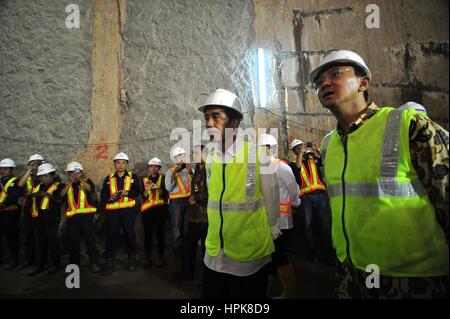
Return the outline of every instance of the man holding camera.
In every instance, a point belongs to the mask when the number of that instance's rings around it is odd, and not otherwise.
[[[105,208],[106,212],[106,225],[107,233],[105,247],[105,265],[103,275],[110,275],[114,268],[114,264],[119,226],[122,226],[123,231],[125,238],[126,248],[128,255],[128,260],[127,271],[135,271],[136,267],[135,240],[136,197],[140,196],[140,181],[138,176],[126,170],[129,160],[128,156],[125,153],[121,152],[114,157],[114,162],[115,172],[105,177],[103,184],[101,195],[101,201],[106,204]]]
[[[162,164],[161,160],[154,156],[148,163],[148,175],[142,179],[142,183],[141,186],[142,192],[141,196],[143,201],[141,208],[141,219],[144,230],[144,242],[146,259],[144,267],[149,269],[152,265],[152,244],[153,232],[155,232],[158,246],[158,252],[157,267],[163,267],[165,264],[164,256],[165,246],[164,224],[167,214],[167,192],[164,184],[165,178],[163,174],[159,174]]]
[[[90,262],[90,268],[92,272],[96,273],[101,270],[98,261],[98,252],[95,237],[95,232],[94,217],[97,210],[96,205],[98,201],[94,185],[91,179],[87,178],[84,174],[82,165],[77,162],[72,162],[67,165],[66,171],[69,181],[61,192],[61,197],[66,197],[67,203],[66,215],[64,220],[67,231],[68,242],[69,246],[70,264],[75,264],[80,265],[80,250],[81,236],[85,240]]]
[[[183,250],[188,227],[188,222],[187,213],[189,206],[189,198],[191,195],[191,165],[185,163],[185,156],[186,152],[183,148],[176,146],[171,152],[171,158],[175,160],[176,164],[167,171],[165,178],[165,184],[166,188],[169,193],[169,209],[172,225],[174,252],[176,264],[176,272],[182,272],[182,262]]]
[[[24,269],[34,265],[36,252],[35,251],[35,244],[32,221],[31,210],[31,201],[27,199],[27,195],[31,194],[33,190],[40,182],[37,176],[38,167],[44,162],[44,158],[39,154],[34,154],[29,157],[28,163],[28,169],[19,181],[18,186],[25,189],[25,196],[23,204],[22,218],[23,222],[24,230],[24,246],[25,250],[26,262],[21,268]]]
[[[331,247],[331,220],[329,202],[326,191],[326,187],[322,177],[321,170],[322,164],[321,157],[316,143],[309,142],[305,144],[300,140],[297,139],[291,142],[290,149],[296,154],[296,159],[295,163],[291,163],[291,167],[298,183],[300,187],[300,193],[305,220],[305,234],[308,252],[311,254],[312,259],[315,263],[318,259],[314,254],[318,251],[324,262],[331,263],[330,257]],[[315,235],[315,228],[319,229],[319,237]],[[315,238],[319,238],[319,246],[316,242]]]

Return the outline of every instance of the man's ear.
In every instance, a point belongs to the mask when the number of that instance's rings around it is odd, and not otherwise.
[[[237,119],[235,118],[231,120],[230,123],[230,127],[234,129],[237,129],[239,127],[240,121]]]
[[[368,76],[362,76],[360,80],[359,91],[362,92],[366,91],[369,88],[371,80],[370,79]]]

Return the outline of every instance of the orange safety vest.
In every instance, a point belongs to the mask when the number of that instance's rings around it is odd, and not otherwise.
[[[134,199],[130,199],[127,197],[121,197],[120,200],[112,203],[108,203],[106,206],[106,210],[116,210],[126,208],[131,208],[135,206],[135,201]],[[118,193],[117,180],[114,176],[113,178],[114,173],[109,175],[110,192],[110,196],[112,196]],[[132,173],[129,173],[129,175],[125,176],[124,187],[123,191],[124,190],[128,192],[130,191],[131,187]]]
[[[43,210],[48,210],[49,206],[49,201],[50,201],[48,196],[46,196],[41,200],[40,209]],[[32,217],[37,219],[38,215],[38,210],[36,202],[36,198],[32,198]],[[50,186],[46,192],[46,193],[51,194],[55,191],[60,183],[59,182],[55,182]],[[36,193],[39,191],[40,187],[43,184],[39,184],[33,189],[32,193]]]
[[[8,189],[13,182],[17,179],[17,177],[13,177],[9,179],[0,193],[0,203],[3,203],[5,200],[7,196],[7,193]]]
[[[279,207],[280,209],[280,214],[282,215],[286,215],[292,213],[292,208],[291,206],[292,202],[290,199],[288,202],[284,202],[280,203]],[[285,161],[280,159],[276,159],[273,163],[273,165],[277,165],[281,162],[287,164],[285,165],[290,165]]]
[[[186,173],[188,181],[187,185],[185,185],[182,178],[180,174],[176,173],[176,180],[178,187],[178,192],[169,194],[169,198],[172,199],[183,198],[190,197],[191,193],[191,179],[190,175],[186,170]]]
[[[76,214],[91,214],[96,212],[96,207],[89,205],[85,191],[80,188],[79,190],[78,203],[75,203],[73,186],[71,185],[67,193],[67,207],[66,214],[67,218],[69,218]]]
[[[291,204],[292,206],[292,201],[290,200],[287,202],[280,203],[280,214],[283,215],[287,215],[292,213],[292,209]]]
[[[302,160],[302,168],[300,174],[301,179],[300,196],[319,190],[327,190],[324,184],[319,177],[318,173],[318,169],[314,159],[308,157],[307,161],[309,170],[309,175]]]
[[[153,207],[162,205],[166,204],[160,193],[155,189],[149,189],[148,192],[148,197],[146,201],[142,204],[141,209],[141,213],[142,213]],[[162,175],[159,175],[156,185],[161,188],[162,179]],[[143,179],[144,185],[148,183],[149,179],[150,178],[146,177]]]

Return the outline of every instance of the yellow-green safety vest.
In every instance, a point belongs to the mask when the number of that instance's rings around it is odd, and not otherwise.
[[[11,185],[17,178],[18,177],[14,177],[10,178],[4,186],[4,187],[0,193],[0,204],[4,202],[5,201],[7,197],[7,193],[8,189]]]
[[[382,275],[400,277],[422,277],[446,275],[449,269],[448,259],[449,253],[444,233],[436,219],[435,210],[411,162],[409,146],[409,128],[412,117],[418,114],[423,115],[413,110],[402,111],[389,107],[381,109],[359,128],[348,135],[347,142],[342,142],[335,129],[323,138],[321,149],[325,167],[325,177],[332,207],[332,236],[338,259],[342,262],[348,257],[357,268],[363,270],[370,264],[377,264]]]
[[[269,255],[275,250],[266,209],[260,189],[259,166],[260,166],[258,156],[249,156],[256,154],[256,147],[245,141],[244,144],[229,163],[223,164],[215,154],[209,154],[206,163],[209,196],[207,209],[209,225],[205,244],[207,252],[212,256],[217,256],[221,248],[226,256],[236,261],[252,261]]]

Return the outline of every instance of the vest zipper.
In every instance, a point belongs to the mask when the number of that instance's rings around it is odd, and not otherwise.
[[[345,175],[347,163],[348,156],[348,152],[347,145],[348,137],[349,136],[345,135],[342,141],[344,149],[344,165],[341,177],[342,189],[342,212],[341,216],[342,220],[342,226],[344,235],[346,242],[346,253],[348,258],[350,259],[350,245],[346,229],[345,220],[345,189]]]
[[[220,234],[219,232],[221,244],[221,249],[225,248],[224,247],[223,232],[223,220],[222,203],[223,193],[224,195],[226,185],[225,183],[226,181],[225,176],[225,172],[226,164],[222,164],[223,166],[222,172],[222,176],[223,188],[220,196],[219,207],[221,221],[220,228]]]

